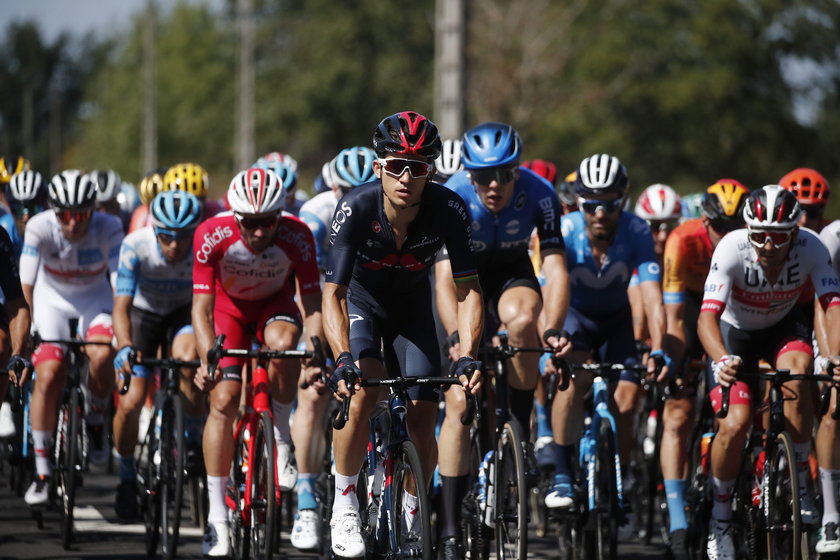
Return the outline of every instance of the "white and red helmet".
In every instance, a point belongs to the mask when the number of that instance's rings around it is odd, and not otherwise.
[[[682,206],[680,197],[673,188],[667,185],[658,183],[648,187],[642,192],[637,201],[635,207],[635,214],[644,219],[650,221],[664,221],[681,219],[682,213]]]
[[[227,195],[227,199],[232,211],[238,214],[247,215],[265,214],[282,211],[285,207],[286,192],[280,180],[275,173],[269,170],[254,167],[239,172],[231,181]]]

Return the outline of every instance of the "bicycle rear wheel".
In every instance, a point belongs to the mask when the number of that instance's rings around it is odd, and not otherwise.
[[[392,508],[394,524],[390,529],[394,538],[391,542],[396,543],[396,549],[389,550],[390,556],[397,558],[415,556],[428,560],[432,560],[434,547],[430,517],[431,509],[419,454],[413,442],[406,440],[395,450],[392,481],[390,490],[392,499]],[[413,511],[412,519],[406,519],[406,494],[417,496],[417,506]],[[405,531],[404,524],[408,524]]]
[[[151,421],[140,448],[137,471],[141,513],[146,533],[146,540],[145,544],[147,556],[152,556],[156,554],[160,533],[160,517],[161,509],[158,505],[160,484],[155,463],[156,452],[159,446],[155,432],[155,424],[156,412],[153,411]]]
[[[80,476],[82,457],[82,445],[81,420],[83,404],[79,389],[71,389],[67,402],[63,405],[59,416],[58,433],[58,472],[57,483],[62,500],[61,533],[63,549],[67,550],[72,542],[75,502],[77,483]]]
[[[248,560],[250,552],[250,520],[247,518],[250,512],[245,509],[246,474],[251,464],[249,441],[244,436],[249,430],[247,418],[245,419],[236,436],[233,461],[226,499],[229,510],[231,543],[231,552],[234,560]]]
[[[183,499],[184,469],[185,450],[183,420],[182,403],[178,395],[173,395],[164,399],[163,412],[163,420],[161,428],[160,495],[159,504],[160,508],[162,556],[166,560],[171,560],[176,557],[181,517],[181,507]]]
[[[484,492],[486,497],[486,481],[483,488],[479,488],[478,472],[485,453],[481,447],[479,430],[473,430],[471,438],[468,477],[468,492],[464,500],[461,510],[461,520],[464,549],[467,553],[467,557],[471,560],[488,560],[490,553],[490,530],[484,522],[484,514],[479,499],[479,493]]]
[[[494,491],[494,508],[496,553],[498,560],[524,560],[527,555],[527,487],[525,479],[525,462],[520,429],[514,419],[504,425],[498,439],[494,456],[494,474],[492,483]]]
[[[272,419],[268,411],[261,411],[256,433],[252,434],[253,442],[253,456],[251,460],[250,493],[250,532],[252,543],[252,557],[259,560],[270,560],[273,556],[274,551],[275,531],[278,501],[277,496],[278,489],[275,478],[276,470],[275,444]]]
[[[801,556],[801,526],[798,476],[792,444],[789,434],[781,432],[772,443],[765,467],[765,474],[762,487],[766,516],[767,559],[772,560],[785,558],[798,560]]]
[[[585,538],[591,542],[585,544],[584,549],[594,548],[596,557],[600,560],[615,560],[617,549],[617,533],[619,512],[616,477],[616,464],[615,437],[610,422],[606,419],[602,419],[599,426],[598,441],[596,453],[593,459],[595,461],[594,510],[589,512],[592,520],[592,526],[585,534]]]

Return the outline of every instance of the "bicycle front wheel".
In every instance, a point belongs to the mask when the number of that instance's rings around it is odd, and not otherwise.
[[[762,487],[766,517],[767,559],[772,560],[785,558],[798,560],[801,556],[801,521],[798,478],[792,443],[789,434],[781,432],[772,443],[765,467],[765,474]]]
[[[82,443],[81,422],[83,402],[81,400],[80,391],[73,389],[70,393],[68,401],[62,406],[59,418],[57,446],[58,444],[58,489],[61,495],[62,501],[61,530],[62,544],[65,550],[69,549],[72,539],[76,490],[78,479],[81,475],[81,457]]]
[[[257,426],[256,433],[252,434],[253,442],[253,456],[251,461],[250,486],[250,530],[253,558],[260,560],[269,560],[273,557],[277,503],[277,498],[275,444],[272,419],[268,411],[261,411]]]
[[[181,517],[181,508],[183,497],[185,444],[184,437],[182,403],[178,395],[174,395],[165,399],[163,407],[163,419],[161,429],[161,467],[160,472],[161,480],[159,505],[161,509],[160,517],[161,523],[162,551],[164,560],[171,560],[176,557]]]
[[[590,513],[594,518],[594,541],[596,556],[599,560],[615,560],[617,552],[617,535],[619,511],[618,500],[615,437],[610,422],[606,419],[602,419],[599,427],[597,451],[594,458],[595,462],[595,469],[594,499],[595,509]]]
[[[397,522],[391,527],[392,535],[391,542],[396,543],[396,550],[391,551],[393,557],[400,558],[409,556],[432,560],[434,545],[432,538],[430,515],[430,506],[426,486],[419,454],[413,442],[408,440],[401,443],[395,452],[391,489],[393,519]],[[410,496],[416,496],[417,507],[409,507],[406,502]]]
[[[499,560],[524,560],[527,555],[527,487],[525,479],[525,466],[524,451],[519,426],[513,420],[505,423],[497,442],[494,457],[494,470],[492,483],[494,495],[493,501],[495,526],[496,553]]]

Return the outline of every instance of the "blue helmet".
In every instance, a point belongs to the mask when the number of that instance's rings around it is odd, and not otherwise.
[[[510,125],[494,122],[489,122],[478,125],[464,133],[462,145],[462,163],[466,169],[478,169],[500,167],[518,163],[521,155],[521,140],[515,129]]]
[[[332,177],[342,190],[348,190],[374,180],[373,162],[376,158],[375,151],[366,147],[356,146],[341,151],[330,163]]]
[[[262,158],[255,163],[253,167],[259,168],[271,171],[278,177],[287,196],[295,193],[298,178],[296,168],[296,161],[294,165],[285,160],[281,161]]]
[[[170,230],[185,229],[191,229],[197,227],[201,220],[203,212],[202,203],[195,195],[179,190],[163,191],[154,197],[151,204],[151,214],[153,225],[157,228],[162,228]]]

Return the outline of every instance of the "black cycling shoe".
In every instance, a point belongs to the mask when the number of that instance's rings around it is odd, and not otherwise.
[[[456,537],[443,538],[438,556],[440,560],[464,560],[465,557],[463,549],[459,541]]]
[[[669,538],[668,553],[667,558],[674,560],[687,560],[689,559],[686,540],[687,538],[687,529],[680,529],[669,534]]]
[[[117,487],[115,505],[115,511],[118,518],[123,521],[133,521],[137,519],[138,515],[137,485],[136,481],[121,481]]]

